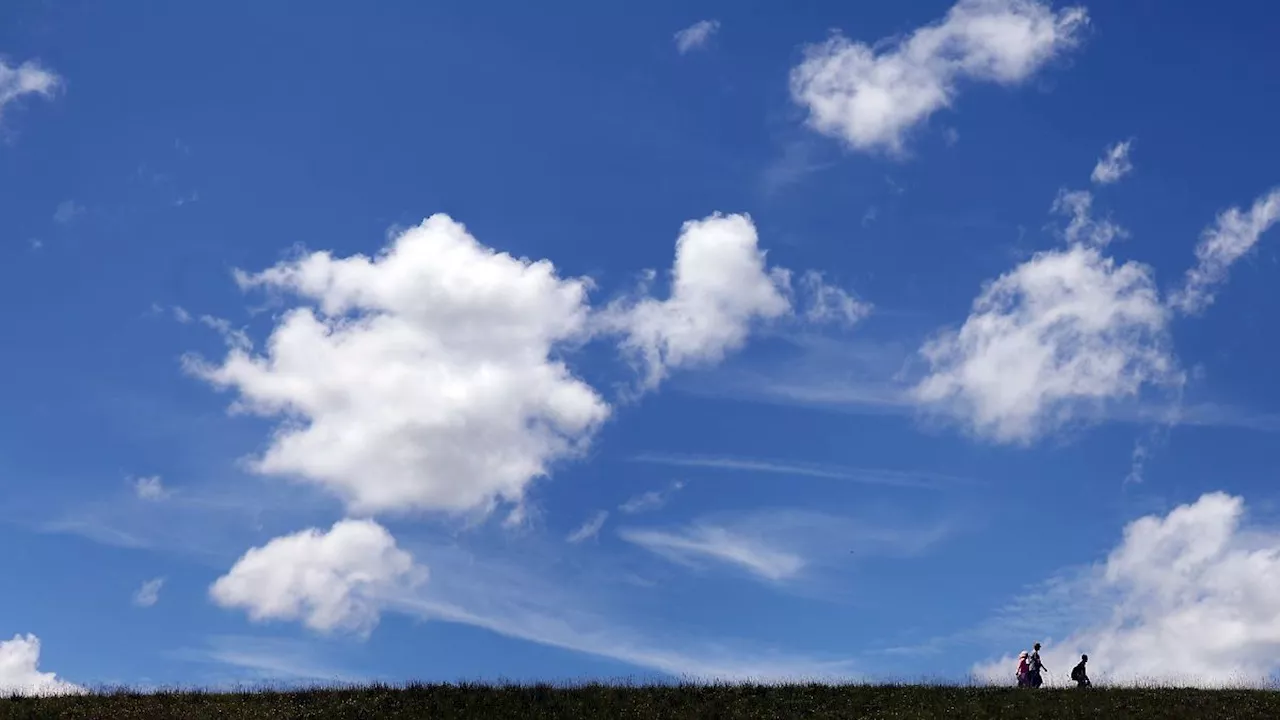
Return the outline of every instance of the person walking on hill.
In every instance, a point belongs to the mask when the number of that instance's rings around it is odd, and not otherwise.
[[[1088,660],[1088,655],[1086,654],[1081,656],[1081,660],[1073,669],[1071,673],[1071,679],[1076,682],[1078,688],[1084,688],[1091,687],[1092,684],[1086,673],[1086,664]]]
[[[1030,655],[1029,660],[1029,685],[1034,688],[1038,688],[1043,684],[1042,671],[1048,670],[1043,664],[1040,657],[1040,650],[1041,646],[1038,642],[1033,645],[1033,651]]]
[[[1029,686],[1029,656],[1028,651],[1020,651],[1016,672],[1017,687],[1021,688]]]

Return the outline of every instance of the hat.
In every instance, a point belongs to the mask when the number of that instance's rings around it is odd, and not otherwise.
[[[1028,657],[1028,652],[1024,650],[1019,655],[1020,658]]]

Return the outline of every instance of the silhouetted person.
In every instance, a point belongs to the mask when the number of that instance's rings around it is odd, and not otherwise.
[[[1029,686],[1029,654],[1025,650],[1020,652],[1016,671],[1017,687],[1021,688]]]
[[[1043,664],[1040,657],[1040,643],[1035,643],[1033,647],[1033,651],[1030,656],[1029,665],[1029,685],[1034,688],[1039,688],[1043,682],[1041,672],[1048,669]]]
[[[1081,660],[1073,669],[1071,673],[1071,679],[1076,682],[1078,688],[1084,688],[1091,687],[1092,684],[1086,673],[1086,665],[1088,658],[1087,654],[1081,656]]]

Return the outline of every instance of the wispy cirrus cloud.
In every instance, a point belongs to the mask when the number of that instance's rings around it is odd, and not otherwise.
[[[836,515],[804,508],[764,508],[744,513],[720,513],[704,516],[687,525],[674,527],[624,527],[617,532],[622,539],[670,561],[697,569],[719,565],[743,571],[757,579],[778,585],[814,579],[819,572],[848,562],[851,554],[857,557],[882,556],[905,557],[920,554],[957,528],[943,520],[922,525],[918,520],[890,523],[883,518],[885,507],[858,517]]]
[[[596,512],[566,538],[567,542],[575,544],[598,536],[609,515],[608,511],[601,510]]]
[[[764,579],[772,581],[786,580],[798,574],[805,567],[806,561],[797,554],[769,546],[766,542],[720,526],[699,525],[676,531],[649,529],[622,529],[618,535],[624,540],[676,562],[696,565],[701,561],[710,561],[736,566]]]
[[[654,490],[645,492],[632,497],[618,507],[619,511],[628,514],[636,514],[658,509],[665,505],[673,494],[684,487],[683,481],[675,481],[665,490]]]
[[[971,479],[940,473],[806,463],[726,456],[712,456],[648,453],[631,457],[630,461],[680,467],[788,475],[905,487],[938,487],[950,484],[969,484],[977,482]]]

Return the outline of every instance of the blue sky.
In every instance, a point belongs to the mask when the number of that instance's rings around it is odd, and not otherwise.
[[[1280,670],[1280,519],[1272,490],[1280,388],[1274,372],[1276,171],[1274,10],[1254,2],[1051,5],[1035,0],[902,3],[653,3],[631,10],[600,3],[314,4],[307,16],[248,2],[143,6],[29,1],[0,8],[0,289],[7,312],[0,523],[10,588],[0,602],[0,686],[19,689],[345,679],[828,678],[982,677],[1007,682],[1015,653],[1041,640],[1052,671],[1087,651],[1099,678],[1256,681]]]

